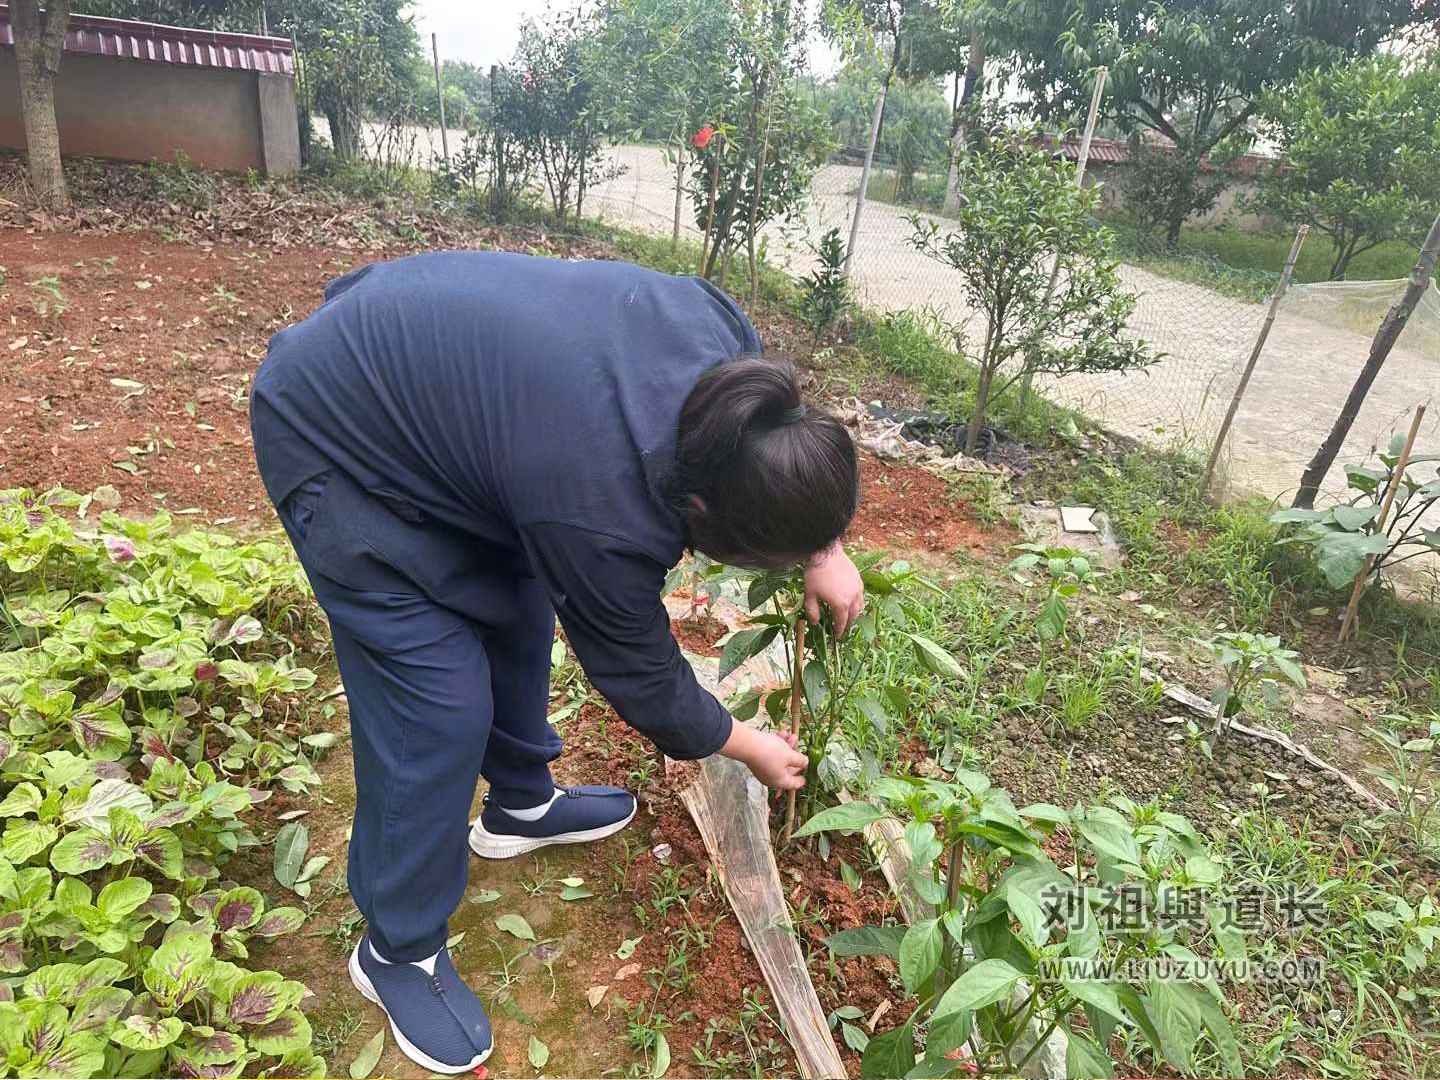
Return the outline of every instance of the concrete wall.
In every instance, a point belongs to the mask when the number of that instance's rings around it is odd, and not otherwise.
[[[56,104],[62,153],[142,161],[154,159],[173,160],[178,149],[200,166],[230,170],[255,169],[263,173],[286,174],[300,167],[293,78],[232,69],[217,69],[65,53],[56,82]],[[23,149],[24,141],[14,49],[0,47],[0,145]]]

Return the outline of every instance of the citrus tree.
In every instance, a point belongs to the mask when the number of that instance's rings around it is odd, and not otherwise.
[[[1093,220],[1094,192],[1074,186],[1070,166],[1022,137],[992,144],[967,154],[960,165],[960,198],[953,227],[943,233],[938,222],[914,214],[910,241],[919,251],[957,271],[967,308],[984,322],[982,344],[972,348],[967,335],[957,331],[957,342],[978,367],[973,410],[963,449],[972,454],[991,401],[1027,372],[1066,373],[1129,370],[1156,359],[1143,343],[1125,338],[1123,330],[1136,302],[1117,277],[1111,234]]]

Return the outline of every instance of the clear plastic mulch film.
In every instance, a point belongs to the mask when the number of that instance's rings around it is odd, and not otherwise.
[[[807,1078],[845,1078],[845,1067],[831,1035],[800,948],[782,890],[769,827],[768,794],[743,764],[714,754],[703,763],[699,779],[680,794],[695,821],[728,900],[764,976],[802,1075]],[[739,689],[777,685],[785,680],[783,654],[777,641],[772,648],[744,663],[719,685],[717,660],[686,654],[701,684],[724,702]],[[711,614],[733,630],[749,621],[746,614],[730,600],[716,599]],[[666,600],[673,618],[688,610],[688,602],[673,597]]]
[[[716,755],[704,761],[699,780],[680,793],[700,832],[728,900],[762,970],[803,1077],[845,1078],[844,1065],[829,1029],[793,929],[774,857],[767,793],[744,765]],[[865,834],[908,923],[932,916],[933,910],[915,893],[910,872],[912,857],[899,822],[888,818],[866,827]],[[788,681],[782,645],[778,642],[740,666],[721,684],[716,684],[717,660],[686,654],[702,685],[725,702],[743,689],[762,690]],[[1068,1040],[1058,1028],[1028,1062],[1022,1074],[1032,1080],[1064,1077]],[[730,599],[716,599],[710,613],[732,631],[748,624],[746,613]],[[666,599],[673,618],[689,610],[688,600],[676,597]],[[1042,1031],[1033,1021],[1020,1049],[1027,1051]],[[1017,1001],[1028,991],[1022,985],[1016,989]]]

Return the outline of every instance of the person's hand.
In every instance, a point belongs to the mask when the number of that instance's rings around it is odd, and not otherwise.
[[[864,588],[859,572],[838,541],[831,548],[816,557],[806,569],[804,576],[805,585],[804,606],[807,617],[813,625],[820,621],[820,606],[822,602],[829,606],[833,616],[836,634],[842,636],[861,614],[864,604]]]
[[[794,734],[763,731],[736,720],[731,735],[719,752],[723,755],[743,762],[763,785],[776,790],[798,789],[804,786],[809,762],[807,756],[796,749],[797,740]]]

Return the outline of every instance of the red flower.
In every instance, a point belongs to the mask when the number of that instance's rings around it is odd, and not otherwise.
[[[714,135],[714,126],[706,125],[696,132],[690,141],[692,145],[698,149],[703,149],[707,147]]]

